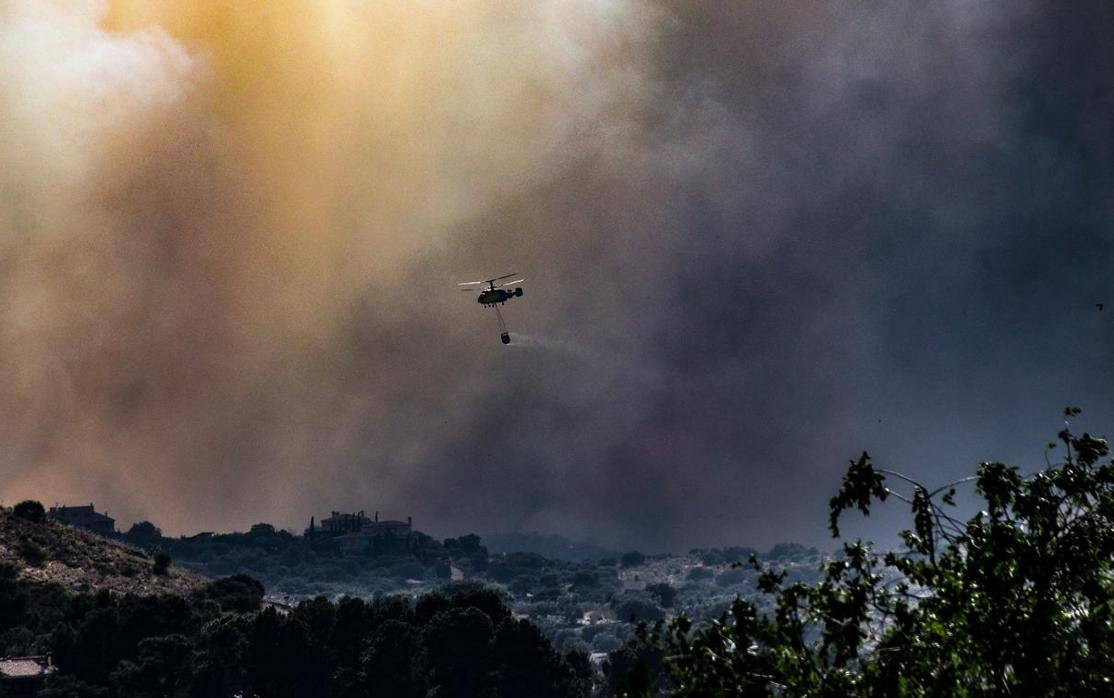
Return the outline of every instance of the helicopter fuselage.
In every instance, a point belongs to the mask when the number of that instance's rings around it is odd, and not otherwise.
[[[486,306],[493,306],[497,304],[501,304],[515,297],[519,297],[523,295],[523,291],[520,287],[513,289],[489,289],[482,292],[477,299],[480,304]]]

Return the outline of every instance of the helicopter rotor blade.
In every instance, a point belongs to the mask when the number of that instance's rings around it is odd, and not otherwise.
[[[512,273],[491,279],[490,278],[489,282],[500,281],[500,280],[509,278],[517,275],[517,273]]]
[[[458,286],[483,285],[482,284],[490,283],[487,281],[474,281],[470,282],[464,282],[458,283]]]
[[[520,283],[525,279],[521,278],[516,280],[503,283],[498,285],[498,287],[504,287]]]

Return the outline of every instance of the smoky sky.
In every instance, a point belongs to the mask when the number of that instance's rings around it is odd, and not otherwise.
[[[4,501],[95,502],[126,524],[146,517],[171,533],[239,529],[261,520],[297,529],[332,509],[377,511],[439,536],[502,530],[546,531],[650,550],[797,540],[826,546],[826,506],[847,461],[867,449],[879,463],[935,483],[968,473],[980,459],[1037,467],[1067,404],[1085,409],[1077,427],[1101,432],[1114,416],[1114,248],[1111,228],[1114,11],[1106,3],[577,2],[343,3],[6,3],[0,6],[0,421]],[[494,316],[455,284],[511,272],[525,276],[525,295],[504,307],[513,342],[501,346]],[[892,511],[852,531],[879,537]]]

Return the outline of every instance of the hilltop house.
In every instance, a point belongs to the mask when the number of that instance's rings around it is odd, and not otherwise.
[[[333,511],[330,517],[321,520],[320,525],[320,530],[325,533],[338,534],[361,530],[364,524],[367,520],[363,511],[351,513],[345,513]]]
[[[408,542],[412,532],[412,517],[408,517],[406,522],[395,520],[380,520],[378,512],[369,520],[362,511],[351,514],[332,512],[332,516],[321,521],[321,531],[334,534],[340,550],[349,552],[367,550],[378,540],[391,539],[402,542]]]
[[[86,506],[54,506],[49,509],[49,518],[65,524],[85,529],[101,535],[111,535],[115,532],[114,519],[105,514],[96,512],[92,503]]]

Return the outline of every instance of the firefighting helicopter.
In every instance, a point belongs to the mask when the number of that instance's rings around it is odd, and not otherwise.
[[[500,337],[503,344],[510,344],[510,336],[498,306],[502,305],[509,300],[523,295],[522,287],[508,288],[525,280],[521,278],[496,284],[517,275],[512,273],[483,281],[462,282],[457,285],[464,287],[479,287],[480,293],[477,300],[481,305],[495,309],[500,331]],[[475,288],[462,288],[461,291],[475,291]]]

